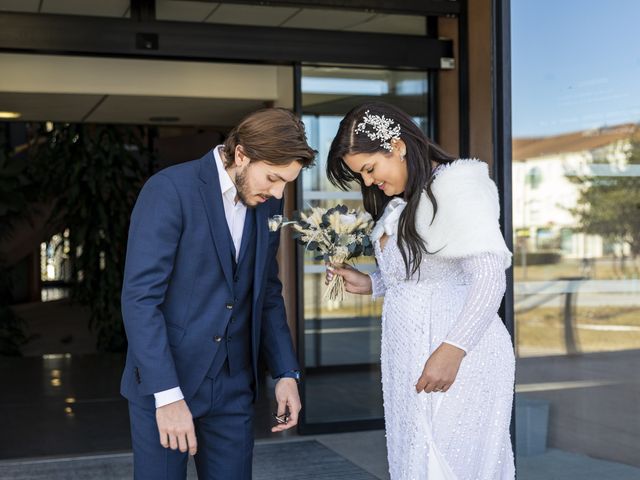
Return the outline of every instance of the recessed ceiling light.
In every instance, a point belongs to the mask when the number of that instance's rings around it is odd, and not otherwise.
[[[17,112],[4,111],[0,111],[0,119],[16,119],[20,117],[21,117],[21,113]]]

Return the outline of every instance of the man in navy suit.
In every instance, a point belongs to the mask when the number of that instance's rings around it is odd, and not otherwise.
[[[120,391],[129,401],[135,479],[185,479],[188,454],[194,455],[199,479],[250,480],[253,445],[253,405],[256,394],[258,354],[262,352],[273,377],[278,379],[275,389],[279,415],[291,417],[271,429],[278,432],[295,426],[301,406],[297,388],[298,366],[286,318],[276,259],[280,233],[268,231],[268,219],[282,213],[284,185],[295,180],[303,167],[312,166],[315,152],[308,146],[303,123],[288,110],[273,108],[252,113],[233,129],[224,144],[216,147],[201,159],[170,167],[150,177],[139,194],[131,219],[121,306],[129,345]]]

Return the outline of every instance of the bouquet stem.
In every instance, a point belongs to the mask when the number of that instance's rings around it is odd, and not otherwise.
[[[346,289],[344,278],[340,275],[334,275],[327,287],[324,294],[323,298],[324,300],[328,299],[332,301],[336,301],[340,303],[344,300]],[[342,255],[338,255],[330,258],[331,264],[342,265],[347,259]]]
[[[345,285],[344,278],[339,275],[334,275],[334,276],[328,285],[323,296],[324,300],[328,299],[332,301],[336,301],[341,302],[344,300],[345,289]]]

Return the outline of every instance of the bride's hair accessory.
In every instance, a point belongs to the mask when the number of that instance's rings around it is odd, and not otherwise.
[[[355,132],[359,134],[362,133],[366,134],[372,141],[379,140],[381,141],[381,146],[390,152],[394,149],[390,140],[399,140],[401,131],[400,125],[396,123],[393,119],[387,118],[383,115],[370,114],[370,110],[367,110],[362,118],[362,122],[357,125]]]

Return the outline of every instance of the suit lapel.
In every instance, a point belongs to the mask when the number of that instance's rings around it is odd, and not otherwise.
[[[200,186],[200,192],[204,205],[208,220],[210,231],[213,238],[219,260],[229,287],[233,289],[232,259],[229,252],[232,251],[228,229],[220,187],[220,184],[214,157],[212,150],[206,156],[201,159],[199,177],[205,183]]]
[[[256,308],[259,295],[262,288],[262,281],[267,258],[268,242],[268,211],[265,205],[261,205],[256,208],[255,215],[256,251],[253,287],[252,332],[253,336],[252,347],[254,359],[258,358],[258,353],[255,347],[258,345],[261,326],[262,312]]]
[[[262,286],[262,280],[267,259],[268,241],[268,210],[265,204],[257,206],[255,213],[256,247],[256,255],[254,275],[253,301],[256,302]]]
[[[248,208],[246,214],[243,230],[240,252],[238,256],[237,263],[239,266],[247,252],[248,246],[253,244],[256,242],[252,242],[252,238],[255,233],[255,214],[254,209]]]

